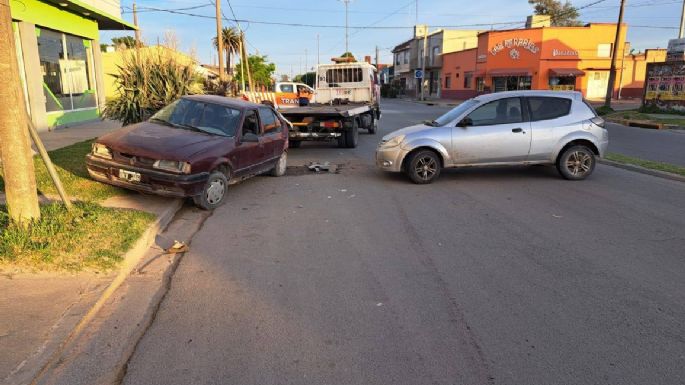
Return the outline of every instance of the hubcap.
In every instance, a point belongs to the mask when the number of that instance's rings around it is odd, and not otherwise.
[[[416,165],[415,170],[416,174],[423,180],[430,180],[437,171],[437,162],[431,157],[426,156],[419,159]]]
[[[287,153],[284,152],[281,156],[279,160],[278,168],[280,173],[283,174],[285,173],[287,165]]]
[[[566,162],[566,166],[568,170],[572,175],[577,176],[581,176],[589,172],[591,168],[592,164],[592,158],[587,152],[581,151],[576,151],[571,153]]]
[[[219,179],[216,179],[211,182],[206,192],[207,196],[207,201],[211,204],[215,204],[219,203],[222,199],[225,191],[225,185],[223,181]]]

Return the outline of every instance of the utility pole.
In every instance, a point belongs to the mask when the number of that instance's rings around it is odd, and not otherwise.
[[[425,71],[426,69],[427,46],[428,27],[426,24],[424,27],[423,54],[421,55],[422,63],[422,76],[420,79],[420,100],[425,100],[425,90],[424,83],[426,75]]]
[[[141,47],[141,38],[140,31],[138,23],[137,14],[137,9],[135,1],[134,1],[132,7],[133,5],[133,19],[135,27],[136,27],[135,34],[136,47],[138,48]]]
[[[305,64],[304,73],[306,74],[308,71],[308,53],[306,47],[304,51],[305,59]]]
[[[218,56],[219,68],[219,77],[222,82],[225,78],[223,53],[224,49],[223,50],[222,22],[221,7],[220,9],[221,0],[215,0],[216,10],[216,15],[217,41]]]
[[[342,1],[345,5],[345,53],[349,52],[349,14],[348,9],[349,3],[353,0],[339,0]]]
[[[377,70],[379,70],[379,48],[377,45],[375,48],[375,65]]]
[[[317,65],[321,64],[320,63],[320,53],[319,34],[318,32],[316,36],[317,38]]]
[[[418,25],[419,15],[419,0],[415,0],[415,25]]]
[[[605,100],[604,106],[611,107],[611,101],[613,94],[615,84],[616,76],[616,65],[617,57],[619,49],[619,44],[621,33],[621,26],[623,19],[624,10],[625,6],[625,0],[621,0],[618,21],[613,48],[609,78]]]
[[[683,3],[681,15],[681,19],[679,31],[679,38],[681,38],[681,39],[685,37],[685,0],[683,2]]]
[[[16,53],[14,34],[12,27],[9,0],[0,0],[0,36],[5,36],[0,41],[0,71],[3,75],[6,83],[0,90],[0,99],[4,104],[0,111],[0,155],[2,162],[5,185],[6,201],[10,218],[15,222],[26,227],[32,220],[40,219],[40,214],[32,153],[27,128],[27,118]]]

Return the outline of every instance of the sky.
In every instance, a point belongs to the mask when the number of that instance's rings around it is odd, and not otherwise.
[[[229,0],[222,0],[221,6],[225,17],[253,21],[239,23],[245,32],[250,54],[266,55],[277,67],[276,74],[296,75],[312,68],[318,61],[325,63],[345,52],[345,4],[340,0],[303,0],[299,1],[267,0]],[[216,63],[216,52],[210,41],[216,35],[215,10],[212,0],[137,0],[138,18],[143,40],[148,44],[163,42],[170,32],[176,37],[181,51],[194,54],[203,63]],[[417,21],[416,0],[350,0],[349,5],[349,49],[359,60],[366,55],[374,56],[378,46],[381,63],[392,63],[392,47],[412,37],[412,27]],[[503,29],[523,26],[526,16],[532,14],[532,8],[526,0],[418,0],[418,23],[433,26],[449,26],[480,25],[462,29]],[[628,40],[634,49],[665,48],[669,39],[677,37],[683,0],[627,0],[624,20],[628,25]],[[617,22],[620,0],[604,0],[580,11],[582,22]],[[203,16],[199,17],[161,12],[153,12],[149,8],[174,9],[198,7],[181,11]],[[122,18],[132,22],[131,8],[133,0],[121,0]],[[101,31],[101,42],[109,42],[112,37],[133,34],[125,31]],[[580,8],[598,0],[571,0],[572,5]],[[316,26],[285,26],[262,24],[256,22],[273,22],[295,24],[307,24]],[[224,26],[237,26],[233,21],[223,21]],[[377,29],[354,28],[361,26],[385,27]]]

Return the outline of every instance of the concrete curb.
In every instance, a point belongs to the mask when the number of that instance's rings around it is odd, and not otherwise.
[[[599,163],[631,171],[653,176],[662,178],[681,182],[685,182],[685,176],[680,175],[662,171],[648,169],[637,165],[621,163],[605,159],[598,159]]]
[[[31,383],[42,376],[59,358],[68,346],[70,342],[74,341],[84,330],[89,323],[103,306],[107,302],[135,268],[151,246],[153,245],[156,235],[167,227],[183,204],[183,199],[174,199],[167,207],[157,218],[155,222],[145,231],[132,248],[124,255],[124,259],[118,273],[93,305],[80,320],[67,336],[40,366],[38,370],[30,376],[33,379]]]

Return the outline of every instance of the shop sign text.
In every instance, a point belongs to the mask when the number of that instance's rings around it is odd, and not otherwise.
[[[506,48],[512,49],[513,48],[519,47],[527,50],[536,55],[540,50],[538,46],[536,46],[534,42],[529,39],[519,38],[513,38],[511,39],[506,39],[501,42],[497,43],[490,51],[493,56],[495,56],[500,52]]]
[[[552,55],[553,57],[562,56],[579,56],[578,51],[572,50],[563,50],[553,49],[552,51]]]

